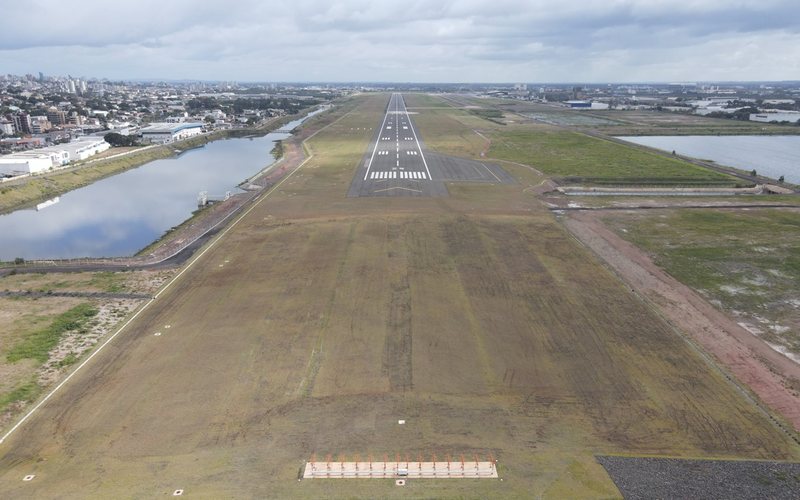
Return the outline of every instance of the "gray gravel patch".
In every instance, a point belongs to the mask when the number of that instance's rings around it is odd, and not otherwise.
[[[641,458],[597,456],[597,461],[603,466],[626,499],[790,499],[795,500],[800,498],[800,463],[761,461],[694,460],[663,458]]]

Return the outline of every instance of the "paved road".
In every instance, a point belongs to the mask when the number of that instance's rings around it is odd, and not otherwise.
[[[407,109],[402,94],[391,94],[384,116],[371,145],[354,177],[348,193],[348,197],[371,196],[448,196],[445,182],[452,181],[498,183],[513,183],[514,179],[498,166],[432,153],[426,150],[419,134]]]
[[[105,292],[69,291],[64,290],[60,291],[49,290],[45,291],[22,290],[12,291],[0,291],[0,297],[13,297],[32,298],[55,297],[69,297],[92,298],[117,299],[150,299],[151,295],[135,293]]]

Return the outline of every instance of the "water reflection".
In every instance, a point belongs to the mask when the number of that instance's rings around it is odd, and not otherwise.
[[[58,203],[40,211],[35,209],[21,210],[0,217],[0,260],[11,260],[15,258],[40,259],[128,256],[150,244],[167,230],[186,220],[196,208],[198,192],[207,190],[210,196],[220,196],[274,161],[270,152],[276,140],[288,138],[288,134],[275,133],[257,138],[231,139],[212,142],[201,148],[190,150],[175,158],[157,160],[135,169],[98,181],[93,184],[62,195]],[[297,119],[284,128],[291,129],[302,121]]]
[[[701,159],[708,159],[720,164],[748,171],[755,169],[758,173],[775,179],[785,175],[785,182],[800,183],[800,136],[637,136],[633,137],[618,137],[624,140]]]

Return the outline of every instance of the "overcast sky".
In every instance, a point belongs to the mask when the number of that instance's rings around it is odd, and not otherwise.
[[[0,73],[66,75],[93,77],[278,81],[516,82],[588,82],[746,80],[800,80],[800,0],[343,0],[215,0],[139,0],[125,1],[3,0],[0,9]]]

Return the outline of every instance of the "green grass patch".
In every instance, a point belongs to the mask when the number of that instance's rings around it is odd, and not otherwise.
[[[66,356],[58,363],[59,367],[63,367],[72,365],[78,361],[78,357],[73,353],[70,353]]]
[[[701,210],[682,210],[634,215],[612,215],[605,219],[622,236],[653,254],[656,263],[681,282],[699,291],[728,310],[733,311],[742,319],[764,331],[762,337],[800,353],[800,320],[796,311],[800,279],[800,219],[796,211],[771,209],[736,211],[705,209]]]
[[[125,279],[121,273],[112,272],[97,272],[99,273],[94,273],[88,283],[88,285],[92,286],[109,293],[119,293],[127,291],[124,283]]]
[[[83,328],[89,320],[97,314],[97,309],[87,302],[76,306],[56,317],[50,325],[34,332],[20,341],[7,352],[7,362],[14,362],[24,359],[33,359],[42,363],[47,361],[49,351],[56,346],[62,335],[69,331]]]
[[[4,410],[8,406],[19,401],[30,402],[34,401],[37,398],[41,391],[41,387],[34,381],[28,381],[18,386],[8,393],[0,395],[0,410]]]
[[[407,107],[411,108],[415,107],[436,108],[452,108],[451,104],[445,101],[441,97],[420,93],[408,93],[403,95]]]
[[[506,125],[502,120],[504,116],[504,114],[501,110],[497,109],[470,109],[469,112],[484,119],[501,125]]]
[[[674,186],[721,185],[736,186],[738,179],[676,159],[620,144],[569,131],[515,127],[507,131],[495,131],[491,133],[492,145],[489,151],[490,157],[531,165],[547,174],[563,178],[569,182],[614,185],[670,185]]]

